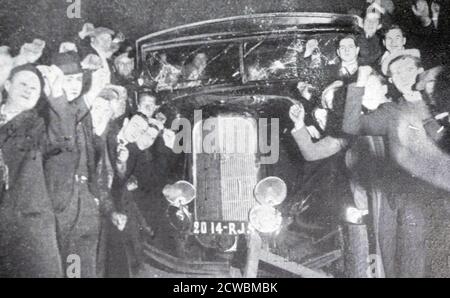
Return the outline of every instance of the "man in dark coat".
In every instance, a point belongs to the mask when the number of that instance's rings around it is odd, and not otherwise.
[[[168,202],[163,198],[162,190],[166,184],[175,182],[177,172],[175,168],[178,157],[167,147],[164,134],[166,133],[161,122],[145,115],[153,115],[156,105],[149,111],[143,109],[144,105],[142,101],[149,96],[143,96],[138,107],[140,112],[128,121],[127,120],[114,131],[108,138],[109,151],[115,161],[115,176],[113,187],[117,203],[128,216],[129,221],[122,237],[123,249],[127,250],[128,266],[137,271],[143,264],[143,242],[150,240],[151,244],[174,256],[179,253],[179,243],[175,229],[171,225],[167,216]],[[129,142],[130,134],[134,135],[134,140]],[[150,234],[154,234],[153,239],[149,239]],[[119,268],[115,268],[117,274]]]
[[[79,58],[75,52],[69,52],[56,55],[53,59],[53,63],[61,70],[63,78],[62,94],[57,101],[62,107],[62,112],[58,114],[51,110],[49,116],[51,125],[49,126],[50,144],[57,144],[59,140],[68,140],[69,146],[47,158],[45,163],[48,185],[54,204],[58,226],[58,238],[63,260],[72,255],[80,256],[81,268],[81,277],[96,277],[102,275],[102,263],[98,254],[102,225],[102,217],[111,218],[113,210],[113,205],[110,199],[108,188],[102,188],[98,168],[98,156],[102,155],[102,149],[96,149],[91,114],[83,94],[82,83],[85,78],[82,71]]]
[[[0,215],[0,277],[63,277],[61,262],[57,242],[55,220],[52,203],[47,191],[44,175],[43,164],[43,155],[46,149],[45,143],[46,129],[44,120],[38,115],[36,106],[41,107],[45,106],[41,92],[44,86],[42,77],[37,69],[29,65],[24,65],[13,70],[10,79],[5,84],[5,90],[9,93],[5,104],[1,106],[0,138],[1,172]]]
[[[406,130],[412,130],[427,131],[429,142],[437,141],[441,138],[439,126],[432,117],[428,107],[418,92],[412,91],[417,75],[423,71],[420,65],[420,60],[416,57],[408,55],[402,55],[392,61],[389,67],[392,81],[396,87],[403,95],[397,103],[387,103],[382,105],[375,111],[366,115],[361,115],[361,104],[364,91],[363,75],[359,76],[358,83],[350,85],[348,90],[343,127],[344,132],[356,135],[367,135],[384,136],[387,142],[390,158],[398,163],[386,167],[383,175],[385,179],[386,193],[390,198],[389,202],[390,212],[382,212],[380,227],[380,239],[387,239],[384,246],[382,242],[383,261],[387,277],[423,277],[426,273],[425,260],[426,256],[425,235],[427,220],[427,202],[434,198],[440,198],[443,194],[435,187],[439,185],[421,180],[407,169],[411,161],[405,164],[404,156],[398,153],[404,150],[404,146],[400,141]],[[386,230],[381,229],[386,226]]]

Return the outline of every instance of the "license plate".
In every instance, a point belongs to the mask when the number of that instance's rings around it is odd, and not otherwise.
[[[215,235],[213,234],[220,235],[240,235],[248,233],[248,222],[234,222],[212,221],[195,221],[193,225],[193,234],[200,235]]]

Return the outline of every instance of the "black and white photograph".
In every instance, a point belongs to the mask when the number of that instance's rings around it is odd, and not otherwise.
[[[450,278],[450,68],[450,0],[0,0],[0,278],[141,278],[174,280],[166,292],[178,294],[235,293],[279,293],[283,279],[333,278]]]

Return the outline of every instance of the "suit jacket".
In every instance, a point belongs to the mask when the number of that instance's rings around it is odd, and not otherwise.
[[[396,164],[385,164],[389,172],[386,176],[386,184],[392,186],[392,190],[398,194],[429,197],[433,192],[433,187],[438,187],[446,190],[450,190],[449,184],[450,166],[448,155],[439,150],[436,144],[445,136],[444,131],[440,130],[440,125],[432,116],[424,102],[410,103],[401,98],[398,103],[387,103],[382,105],[376,110],[366,115],[361,115],[362,99],[365,88],[358,88],[355,84],[351,84],[348,88],[343,125],[344,132],[355,135],[365,135],[384,136],[387,142],[389,154]]]

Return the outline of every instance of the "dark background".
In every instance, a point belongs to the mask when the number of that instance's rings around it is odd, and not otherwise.
[[[81,19],[68,19],[66,10],[73,0],[0,0],[0,45],[9,45],[15,53],[24,42],[29,42],[38,37],[46,40],[49,48],[56,49],[60,42],[72,40],[85,22],[90,22],[97,26],[105,26],[117,31],[122,31],[129,38],[133,40],[149,33],[178,25],[215,18],[246,14],[268,12],[309,11],[346,13],[352,8],[361,9],[367,0],[81,0]],[[395,0],[398,12],[406,5],[404,3],[412,0]]]

